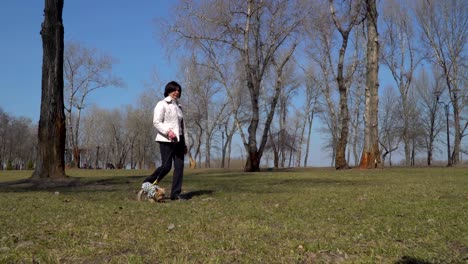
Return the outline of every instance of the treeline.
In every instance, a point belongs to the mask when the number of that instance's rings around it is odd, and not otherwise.
[[[33,123],[31,119],[24,117],[17,117],[7,113],[0,107],[0,170],[25,169],[33,169],[36,156],[37,146],[37,125]]]

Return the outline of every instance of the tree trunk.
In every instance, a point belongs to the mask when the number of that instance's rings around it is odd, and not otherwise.
[[[430,166],[432,165],[432,142],[428,143],[430,144],[428,149],[428,153],[426,154],[428,154],[427,159],[427,165]]]
[[[368,32],[367,41],[367,66],[365,97],[365,130],[363,152],[361,156],[360,167],[362,169],[367,169],[379,167],[381,166],[380,152],[378,142],[378,90],[379,86],[378,79],[379,64],[378,66],[379,46],[377,24],[378,12],[377,14],[376,0],[366,0],[367,18],[367,28]]]
[[[80,168],[81,164],[81,158],[80,149],[77,147],[79,146],[73,145],[73,157],[74,165],[72,167]]]
[[[346,150],[348,142],[349,126],[349,114],[347,92],[352,79],[352,73],[348,73],[348,76],[345,77],[344,73],[345,55],[349,38],[349,35],[353,27],[358,24],[360,19],[358,19],[359,15],[356,14],[351,16],[349,24],[344,28],[336,15],[334,5],[332,0],[330,0],[329,3],[331,15],[335,25],[340,33],[342,38],[342,42],[339,53],[339,58],[337,68],[337,76],[336,78],[338,86],[340,98],[340,113],[339,118],[340,124],[340,134],[337,141],[335,157],[335,168],[338,169],[349,169],[349,167],[346,158]],[[354,65],[350,68],[355,68],[355,62]],[[347,71],[353,72],[353,70],[349,70]]]
[[[311,131],[312,127],[314,114],[314,112],[312,112],[307,121],[308,121],[308,131],[306,147],[305,155],[304,160],[304,167],[307,167],[308,156],[310,147],[311,136],[312,130]]]
[[[63,0],[45,0],[44,19],[41,30],[43,50],[41,109],[38,132],[38,151],[36,161],[36,168],[31,178],[34,179],[59,179],[66,178],[64,167],[64,160],[66,128],[65,121],[63,88],[64,90],[63,71],[64,37],[64,29],[62,21]]]
[[[210,158],[211,150],[211,134],[210,134],[208,129],[206,129],[205,132],[205,136],[206,144],[205,142],[206,147],[205,156],[205,168],[211,168],[211,161],[210,163],[211,157]],[[205,119],[208,120],[208,119],[209,118]]]
[[[335,169],[349,169],[349,167],[345,157],[346,149],[348,141],[348,134],[349,128],[348,130],[349,120],[349,114],[347,102],[347,91],[346,87],[340,87],[340,108],[341,128],[340,135],[336,149],[335,164]]]
[[[300,165],[302,158],[302,147],[304,140],[305,135],[305,131],[307,124],[306,120],[304,120],[304,122],[301,126],[300,128],[301,132],[300,131],[299,145],[296,156],[296,162],[295,167],[300,167]],[[306,109],[307,113],[309,110]]]
[[[245,166],[244,171],[249,172],[253,172],[260,171],[259,156],[257,145],[257,139],[256,139],[259,120],[259,105],[258,101],[259,93],[258,94],[260,84],[254,85],[252,78],[252,76],[249,76],[251,80],[248,81],[248,86],[250,93],[251,105],[252,111],[252,115],[248,129],[248,140],[247,151],[248,155]],[[248,71],[247,75],[252,75],[254,74]]]
[[[245,168],[244,171],[247,172],[256,172],[260,171],[260,164],[258,156],[258,151],[249,148],[248,156],[246,162]]]
[[[195,169],[196,167],[196,162],[190,154],[189,157],[189,168],[191,169]]]
[[[402,95],[403,117],[404,126],[403,127],[403,133],[402,133],[404,145],[405,159],[405,163],[406,167],[411,166],[411,151],[410,140],[411,142],[409,127],[409,119],[408,100],[406,94],[404,94],[403,89],[404,88],[400,88]]]
[[[452,98],[453,106],[454,125],[455,131],[454,146],[453,151],[451,157],[453,166],[460,165],[460,153],[461,137],[462,139],[461,132],[460,117],[459,112],[460,114],[458,103],[458,99],[455,95],[453,100]]]
[[[349,35],[349,31],[345,32],[339,31],[342,32],[343,41],[342,45],[340,49],[338,66],[337,67],[337,80],[340,98],[339,100],[340,108],[340,133],[336,147],[335,160],[335,169],[349,169],[346,159],[346,149],[348,141],[349,121],[349,115],[347,93],[347,88],[345,83],[343,71],[344,71],[344,59]]]
[[[276,145],[275,139],[272,133],[271,134],[271,130],[269,130],[269,134],[272,150],[274,158],[274,168],[277,169],[279,168],[279,160],[278,151]]]

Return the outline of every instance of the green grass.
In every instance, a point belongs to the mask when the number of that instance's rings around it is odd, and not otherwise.
[[[95,170],[70,170],[66,174],[79,178],[79,184],[68,187],[37,189],[26,184],[0,187],[0,263],[148,263],[468,263],[468,170],[464,168],[397,168],[371,171],[358,170],[338,171],[330,169],[307,169],[249,173],[215,170],[189,170],[185,172],[184,191],[194,194],[190,201],[158,204],[135,201],[135,195],[148,171]],[[32,172],[0,171],[0,182],[30,177]],[[169,174],[161,184],[168,188],[172,179]]]

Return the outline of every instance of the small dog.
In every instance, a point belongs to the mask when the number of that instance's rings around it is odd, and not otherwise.
[[[138,192],[137,196],[137,200],[140,201],[144,200],[148,200],[151,202],[164,202],[165,193],[165,189],[147,182],[142,184],[142,189]]]

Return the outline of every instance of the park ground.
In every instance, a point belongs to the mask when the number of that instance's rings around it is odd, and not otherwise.
[[[164,203],[137,202],[136,195],[144,178],[151,171],[137,170],[67,170],[72,179],[58,184],[37,186],[30,183],[16,181],[30,177],[32,171],[0,171],[0,263],[468,263],[468,168],[399,168],[372,170],[294,169],[248,173],[232,170],[186,170],[183,191],[191,198],[187,201],[168,201]],[[169,187],[171,179],[169,174],[162,183],[163,187]]]

